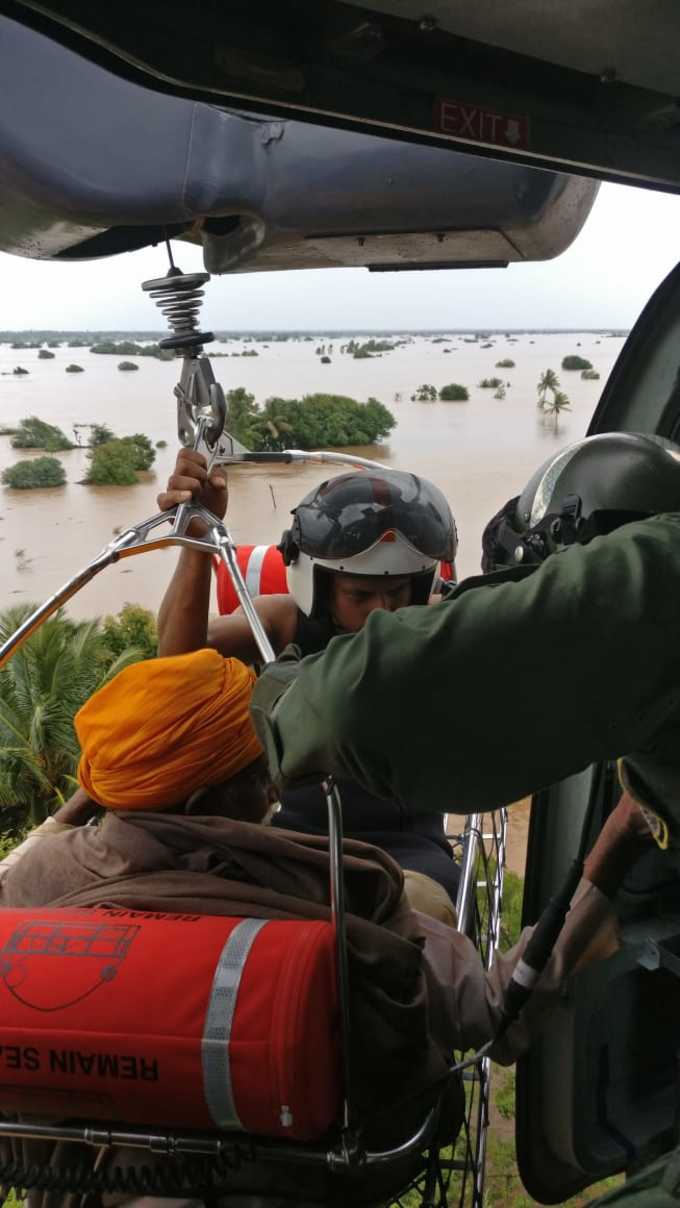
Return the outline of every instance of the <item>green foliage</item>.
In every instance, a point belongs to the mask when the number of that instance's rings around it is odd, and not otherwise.
[[[394,350],[395,345],[392,341],[370,339],[362,344],[352,338],[340,351],[346,351],[348,355],[352,355],[356,359],[367,359],[377,354]]]
[[[130,448],[134,458],[134,468],[138,471],[144,471],[149,469],[155,460],[156,454],[152,443],[149,437],[140,433],[138,433],[121,438],[121,444]]]
[[[79,365],[74,363],[71,363],[66,367],[65,372],[70,373],[80,373],[84,372],[84,368]]]
[[[123,341],[117,342],[108,340],[97,343],[91,346],[90,350],[93,354],[150,357],[164,361],[173,359],[172,351],[159,348],[158,344],[146,344],[142,345],[132,341]],[[69,345],[70,347],[80,345]]]
[[[134,446],[120,440],[114,439],[94,448],[90,455],[90,464],[86,480],[88,484],[125,486],[137,484],[137,468],[138,454]]]
[[[132,362],[128,361],[121,361],[118,366],[119,371],[138,371],[139,367],[138,365]]]
[[[55,354],[45,349],[40,349],[38,355],[38,359],[55,359]]]
[[[115,439],[113,431],[105,424],[91,424],[90,444],[93,448],[111,441]]]
[[[158,442],[157,440],[155,447],[158,449],[163,449],[167,447],[167,441],[163,440],[159,440]]]
[[[493,377],[491,378],[484,378],[479,383],[479,388],[488,389],[497,389],[504,384],[498,377]]]
[[[439,394],[439,398],[443,401],[469,401],[469,392],[466,387],[456,383],[451,383],[441,388]]]
[[[500,399],[504,399],[506,396],[506,388],[504,385],[500,385],[494,393],[494,398]]]
[[[416,391],[411,397],[411,401],[436,401],[438,397],[437,388],[430,384],[423,384],[418,387]]]
[[[48,452],[54,452],[74,448],[73,444],[61,429],[45,422],[35,416],[31,416],[20,421],[19,429],[11,441],[12,447],[26,449],[42,449]]]
[[[18,376],[24,376],[29,374],[29,371],[21,366],[18,366],[13,369],[13,375]]]
[[[248,449],[254,450],[259,447],[256,443],[258,439],[257,418],[259,410],[255,402],[254,395],[246,391],[244,387],[238,387],[227,392],[226,398],[228,411],[228,418],[227,425],[230,433]]]
[[[301,400],[270,398],[260,409],[251,395],[241,387],[228,393],[229,429],[236,438],[249,448],[256,451],[274,451],[289,447],[306,449],[371,444],[387,435],[396,423],[394,417],[382,403],[372,398],[364,404],[344,396],[319,393],[305,397]]]
[[[111,615],[105,617],[102,622],[102,638],[112,660],[118,659],[133,647],[136,651],[138,661],[156,657],[158,652],[158,638],[154,614],[139,605],[127,603],[117,616]]]
[[[0,672],[0,815],[4,820],[3,831],[23,829],[25,825],[43,820],[62,798],[71,794],[79,752],[72,721],[76,711],[105,680],[143,655],[132,646],[115,656],[96,622],[73,622],[59,612],[41,626],[19,649]],[[8,609],[0,615],[0,641],[6,640],[36,607],[32,603]]]
[[[600,380],[600,373],[591,367],[590,369],[585,369],[581,371],[581,379],[586,380]]]
[[[553,394],[558,390],[560,383],[555,371],[548,369],[541,374],[537,387],[538,398],[537,407],[542,410],[546,408],[548,391]]]
[[[512,368],[516,367],[514,361],[510,358],[505,358],[496,362],[496,368]]]
[[[1,480],[4,485],[16,489],[31,489],[63,486],[67,480],[63,465],[56,457],[40,457],[35,459],[27,459],[5,468],[2,473]]]
[[[561,366],[563,370],[585,370],[592,369],[592,365],[590,361],[577,355],[568,355],[563,358]]]
[[[320,357],[320,363],[323,364],[331,364],[331,360],[330,356],[324,355]]]

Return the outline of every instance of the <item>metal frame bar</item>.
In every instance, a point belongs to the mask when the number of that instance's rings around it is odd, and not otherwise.
[[[680,188],[675,117],[676,96],[617,80],[604,65],[599,76],[458,36],[441,27],[435,16],[400,17],[368,3],[350,8],[339,0],[300,0],[292,17],[288,7],[268,2],[263,9],[238,3],[225,19],[214,5],[203,5],[193,29],[191,56],[180,39],[167,39],[158,23],[132,25],[105,6],[94,6],[85,0],[2,0],[1,10],[116,73],[158,91],[219,105],[422,143],[448,145],[460,151],[624,183],[638,183],[677,192]],[[450,99],[503,118],[520,116],[527,133],[517,141],[493,130],[469,130],[464,122],[449,124],[440,117],[437,103]],[[267,33],[266,48],[262,46],[263,27]]]

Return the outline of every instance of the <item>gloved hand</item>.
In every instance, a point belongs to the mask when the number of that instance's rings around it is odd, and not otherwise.
[[[624,791],[616,807],[606,821],[591,851],[584,862],[583,876],[608,897],[613,897],[628,871],[641,855],[653,847],[653,836],[642,810],[628,792]]]
[[[291,643],[286,647],[275,661],[267,665],[256,682],[252,695],[250,708],[252,720],[258,737],[265,751],[273,781],[280,788],[283,783],[281,768],[282,751],[280,751],[273,719],[278,702],[288,689],[296,680],[300,667],[302,655],[299,647]]]

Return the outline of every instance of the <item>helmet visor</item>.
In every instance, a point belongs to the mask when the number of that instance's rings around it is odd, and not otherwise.
[[[432,484],[412,474],[386,472],[380,475],[369,473],[343,475],[324,483],[295,509],[295,534],[301,550],[312,557],[328,560],[346,559],[368,550],[389,532],[397,532],[421,554],[434,560],[454,561],[457,543],[455,526],[449,506],[442,492]]]

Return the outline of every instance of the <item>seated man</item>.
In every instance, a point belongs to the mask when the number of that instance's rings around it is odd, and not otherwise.
[[[4,906],[93,906],[104,903],[133,909],[280,918],[329,918],[328,839],[264,827],[272,801],[268,771],[248,712],[254,676],[244,665],[209,649],[191,654],[142,662],[123,670],[84,705],[74,721],[82,750],[78,779],[88,795],[105,809],[96,827],[67,827],[34,840],[1,881],[0,900]],[[352,1050],[359,1102],[367,1109],[419,1091],[442,1075],[454,1048],[469,1049],[494,1038],[501,1024],[503,991],[526,946],[530,931],[486,973],[470,940],[452,928],[410,909],[403,895],[403,873],[385,852],[354,840],[346,840],[344,856],[353,1028]],[[614,914],[608,901],[626,870],[649,843],[649,834],[635,806],[625,796],[594,847],[566,924],[532,1000],[491,1052],[507,1063],[526,1047],[539,1015],[558,999],[565,978],[578,961],[611,951],[615,942]]]
[[[292,526],[281,539],[290,594],[255,597],[256,608],[276,653],[294,641],[303,655],[321,652],[336,635],[358,632],[376,609],[392,612],[407,605],[428,603],[439,561],[454,562],[457,544],[456,526],[445,498],[435,485],[414,475],[387,469],[383,472],[346,473],[328,480],[305,496],[294,510]],[[413,812],[406,803],[370,794],[349,777],[340,782],[345,834],[386,849],[407,872],[409,892],[427,912],[452,923],[460,874],[443,827],[448,800],[432,801],[428,811]],[[225,655],[256,662],[260,657],[243,611],[208,620],[211,556],[196,550],[183,550],[159,613],[159,653],[167,656],[210,645]],[[193,497],[221,517],[226,513],[227,497],[223,469],[208,476],[202,454],[182,449],[166,491],[158,497],[159,506],[164,509]],[[286,789],[281,796],[282,808],[273,825],[312,834],[327,834],[327,810],[320,784]]]

